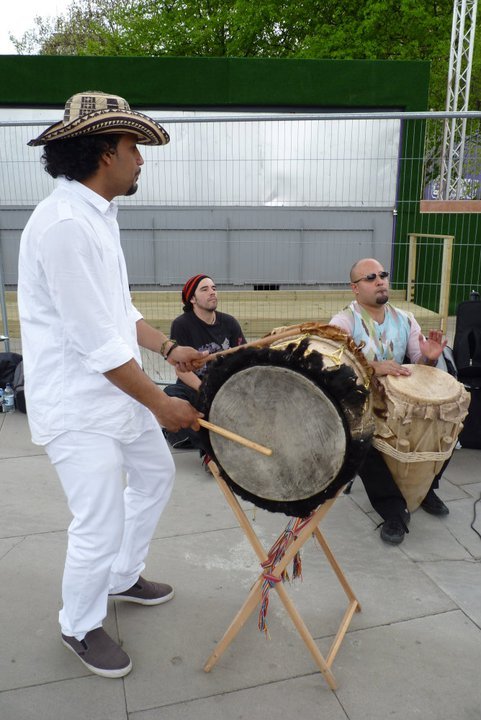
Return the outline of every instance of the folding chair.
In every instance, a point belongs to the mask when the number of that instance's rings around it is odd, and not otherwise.
[[[240,609],[204,666],[206,672],[210,671],[236,636],[257,606],[261,605],[267,574],[271,586],[275,590],[328,685],[333,691],[337,686],[331,667],[355,612],[360,612],[361,607],[346,578],[319,528],[319,524],[335,502],[337,495],[321,505],[306,519],[299,523],[299,530],[294,532],[287,543],[284,551],[269,567],[268,573],[263,570],[259,575]],[[307,627],[288,594],[282,582],[281,578],[288,565],[312,535],[316,538],[348,599],[348,604],[326,658],[322,655]],[[238,521],[248,541],[257,555],[261,564],[272,563],[270,556],[261,543],[234,493],[221,476],[216,464],[212,460],[208,466]],[[276,542],[280,544],[282,540],[282,533]],[[340,487],[338,494],[342,491]]]

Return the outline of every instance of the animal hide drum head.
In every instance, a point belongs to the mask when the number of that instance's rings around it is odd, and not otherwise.
[[[214,433],[210,433],[210,441],[217,460],[232,481],[253,496],[278,502],[302,501],[321,492],[336,479],[345,461],[347,440],[344,421],[337,403],[309,378],[289,368],[269,365],[247,367],[229,377],[214,396],[209,414],[209,421],[272,449],[272,456],[266,456]]]

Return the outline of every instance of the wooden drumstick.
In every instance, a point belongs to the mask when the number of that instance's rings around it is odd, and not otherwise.
[[[286,326],[286,329],[281,329],[277,332],[271,333],[259,339],[223,350],[212,353],[203,359],[204,364],[213,360],[220,356],[229,355],[243,349],[250,348],[259,348],[267,346],[284,339],[295,339],[295,336],[306,334],[313,330],[324,329],[328,329],[331,333],[335,330],[343,335],[342,331],[329,325],[321,325],[315,322],[308,322],[293,326]]]
[[[268,335],[262,338],[223,350],[212,353],[202,360],[205,363],[210,362],[220,356],[230,355],[240,350],[250,348],[259,348],[267,346],[286,338],[291,338],[293,335],[293,329],[291,329],[274,334]],[[302,326],[295,326],[295,335],[303,332]]]
[[[228,430],[203,419],[198,419],[198,423],[203,427],[224,437],[267,456],[272,456],[272,450],[266,447]]]

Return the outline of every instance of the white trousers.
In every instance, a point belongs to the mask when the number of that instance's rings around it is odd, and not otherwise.
[[[143,569],[150,542],[160,516],[171,494],[175,469],[173,460],[162,432],[160,428],[148,431],[132,442],[127,444],[99,434],[73,431],[62,434],[46,446],[47,453],[59,476],[73,519],[68,529],[68,545],[62,585],[63,606],[59,614],[62,633],[80,640],[91,630],[100,627],[107,613],[108,594],[121,592],[134,585]]]

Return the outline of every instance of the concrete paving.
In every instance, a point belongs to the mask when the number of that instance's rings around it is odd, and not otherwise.
[[[213,478],[205,472],[195,451],[174,451],[177,473],[174,494],[157,528],[148,559],[145,576],[173,583],[177,593],[170,603],[152,608],[111,602],[105,628],[125,646],[133,661],[133,670],[125,679],[107,680],[93,675],[61,644],[57,619],[69,513],[59,484],[43,450],[31,444],[26,417],[19,412],[0,416],[0,479],[3,500],[0,509],[0,719],[9,720],[269,720],[293,716],[323,720],[479,720],[481,716],[481,540],[471,527],[476,500],[481,494],[480,451],[456,450],[439,492],[451,510],[448,518],[438,519],[419,510],[414,514],[404,544],[393,548],[383,543],[375,529],[379,519],[369,504],[359,479],[350,494],[340,496],[320,526],[363,608],[355,615],[332,668],[339,689],[331,691],[273,591],[268,614],[270,640],[258,631],[256,610],[209,674],[202,667],[240,607],[259,571],[257,559]],[[346,606],[346,597],[315,541],[308,541],[303,552],[303,580],[285,586],[322,652],[326,654]],[[268,547],[285,526],[287,518],[243,505],[261,541]],[[481,533],[481,506],[474,527]]]

